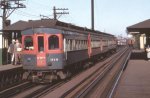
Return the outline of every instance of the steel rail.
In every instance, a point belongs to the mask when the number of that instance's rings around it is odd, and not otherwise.
[[[47,93],[48,92],[52,91],[59,86],[63,85],[63,84],[67,82],[64,81],[60,82],[49,84],[37,90],[30,94],[29,94],[23,98],[38,98],[43,95]]]
[[[23,91],[35,86],[35,84],[31,84],[30,82],[26,82],[21,84],[20,84],[16,86],[10,88],[0,92],[0,98],[8,98],[17,94]]]
[[[83,82],[87,81],[88,78],[91,77],[92,75],[96,73],[91,74],[90,76],[81,82],[81,83],[80,83],[73,88],[70,89],[71,89],[62,95],[61,98],[65,98],[69,93],[71,93],[73,90],[75,90],[78,86],[81,85]],[[112,59],[104,63],[103,66],[105,65],[111,61],[114,61],[115,56],[118,56],[120,52],[118,52],[118,54],[112,57]],[[99,68],[95,72],[96,72],[101,69],[101,67]],[[104,73],[101,73],[101,74],[104,74]],[[88,88],[87,86],[86,88]],[[117,57],[116,57],[117,58]],[[119,57],[118,57],[119,58]]]
[[[105,69],[99,76],[94,79],[96,80],[94,80],[87,86],[85,86],[87,87],[83,90],[77,95],[76,96],[75,98],[81,98],[85,96],[98,82],[102,80],[109,71],[110,70],[112,70],[110,69],[114,66],[112,65],[115,65],[117,61],[127,50],[126,50],[118,57],[107,67],[108,69]]]
[[[63,85],[63,84],[67,82],[63,81],[61,82],[57,84],[57,82],[54,86],[54,84],[52,85],[48,85],[44,87],[39,89],[32,93],[24,97],[25,98],[38,98],[42,96],[47,93],[51,93],[49,92],[52,91],[59,86]],[[107,62],[106,61],[106,63],[107,63]]]
[[[120,72],[119,73],[114,85],[113,86],[112,90],[111,90],[108,98],[112,98],[113,95],[116,88],[121,77],[124,70],[127,65],[128,60],[130,59],[131,53],[132,52],[130,52],[127,57],[127,60],[126,58],[124,65],[123,63],[123,67],[122,67]]]

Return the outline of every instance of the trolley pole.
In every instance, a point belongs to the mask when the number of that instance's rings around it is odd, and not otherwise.
[[[16,9],[21,8],[25,8],[26,6],[22,3],[20,2],[22,1],[26,1],[24,0],[1,0],[0,3],[0,9],[4,10],[3,11],[3,13],[1,17],[0,15],[1,18],[2,16],[2,29],[4,29],[5,26],[7,26],[7,22],[6,24],[8,18]]]
[[[56,9],[54,5],[53,12],[54,16],[54,20],[58,19],[57,18],[56,11]]]
[[[2,19],[2,28],[3,30],[6,25],[5,22],[6,24],[6,6],[4,6]]]
[[[25,8],[25,5],[22,3],[21,2],[26,0],[1,0],[0,3],[0,8],[2,11],[2,15],[0,16],[2,19],[2,31],[6,26],[10,25],[10,20],[8,20],[8,18],[16,9],[21,8]],[[8,39],[12,39],[10,38],[8,38],[8,34],[6,32],[2,32],[0,36],[0,41],[1,39],[0,45],[1,43],[0,52],[0,65],[5,64],[3,63],[7,63],[7,56],[6,56],[8,45]]]

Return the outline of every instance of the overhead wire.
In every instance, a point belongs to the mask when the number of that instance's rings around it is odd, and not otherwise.
[[[41,1],[40,0],[38,1],[33,1],[35,0],[30,1],[28,0],[27,3],[28,1],[27,6],[27,10],[31,11],[29,12],[25,12],[25,14],[31,15],[36,17],[38,15],[33,15],[33,13],[39,13],[38,14],[39,16],[37,17],[44,16],[50,17],[53,15],[50,15],[50,14],[52,10],[50,7],[51,6],[46,5],[46,3],[41,3]],[[34,6],[31,6],[31,4],[33,4],[34,2]],[[32,14],[29,13],[33,12],[32,13]],[[40,1],[40,2],[39,3],[39,1]],[[45,1],[44,0],[44,2],[45,2]],[[38,9],[38,10],[37,11],[37,9]],[[35,11],[36,11],[37,12],[35,12]],[[46,14],[46,15],[45,16],[45,14]]]
[[[29,17],[36,17],[36,18],[41,16],[39,15],[37,15],[26,12],[18,10],[15,12],[14,11],[15,14],[24,16]]]
[[[41,3],[43,0],[41,0],[41,1],[40,0],[36,0],[36,2],[34,2],[34,0],[32,0],[32,1],[35,5],[40,5],[40,8],[42,6],[43,7],[49,8],[50,7],[50,5],[45,5],[46,3],[44,4],[44,3]],[[40,2],[37,2],[37,1],[40,1]],[[44,1],[45,2],[45,1]],[[38,6],[39,7],[39,6]]]
[[[52,10],[50,7],[50,5],[44,5],[46,4],[45,0],[44,3],[41,3],[42,1],[40,3],[36,1],[36,2],[33,0],[31,1],[33,2],[28,3],[30,9],[34,9],[37,10],[37,8],[40,10],[46,11],[45,9],[49,9],[47,11],[51,10]],[[30,3],[34,3],[34,5],[32,4]],[[38,1],[39,1],[40,0],[38,0]]]

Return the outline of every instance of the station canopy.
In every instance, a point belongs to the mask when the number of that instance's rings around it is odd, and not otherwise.
[[[5,27],[2,31],[10,32],[8,31],[12,32],[13,31],[20,31],[30,28],[39,27],[44,26],[42,27],[47,27],[51,26],[51,27],[55,25],[56,25],[57,21],[52,20],[54,21],[50,20],[33,20],[25,21],[19,20],[21,21],[18,21],[15,23]]]
[[[136,24],[132,25],[128,27],[127,28],[128,33],[130,34],[141,33],[141,34],[144,33],[150,33],[150,19],[143,21]]]
[[[81,27],[74,25],[70,23],[66,23],[61,21],[50,19],[43,19],[39,20],[35,20],[23,21],[21,20],[15,23],[5,27],[2,31],[7,32],[14,32],[18,31],[16,32],[20,31],[19,32],[26,29],[32,28],[45,27],[49,27],[47,28],[52,27],[61,29],[65,28],[73,30],[73,29],[76,30],[91,31],[92,31],[92,30],[85,27]]]
[[[101,34],[105,33],[107,35],[111,35],[111,34],[104,32],[102,32],[98,30],[93,30],[86,27],[82,27],[74,25],[74,24],[63,22],[58,20],[50,19],[43,19],[39,20],[35,20],[23,21],[22,20],[18,21],[17,22],[5,27],[3,30],[0,31],[12,33],[13,32],[21,32],[23,30],[31,28],[36,28],[41,27],[45,28],[43,27],[49,28],[53,28],[60,29],[64,30],[62,29],[73,31],[84,31],[88,32],[101,33]]]

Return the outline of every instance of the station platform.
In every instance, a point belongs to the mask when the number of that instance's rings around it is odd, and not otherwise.
[[[22,67],[22,65],[15,65],[9,64],[7,65],[1,65],[0,68],[0,72],[3,71],[12,69]]]
[[[127,66],[122,75],[115,92],[113,98],[150,98],[150,60],[149,62],[146,58],[146,53],[142,52],[144,51],[133,50],[131,57],[131,59],[129,61]]]

